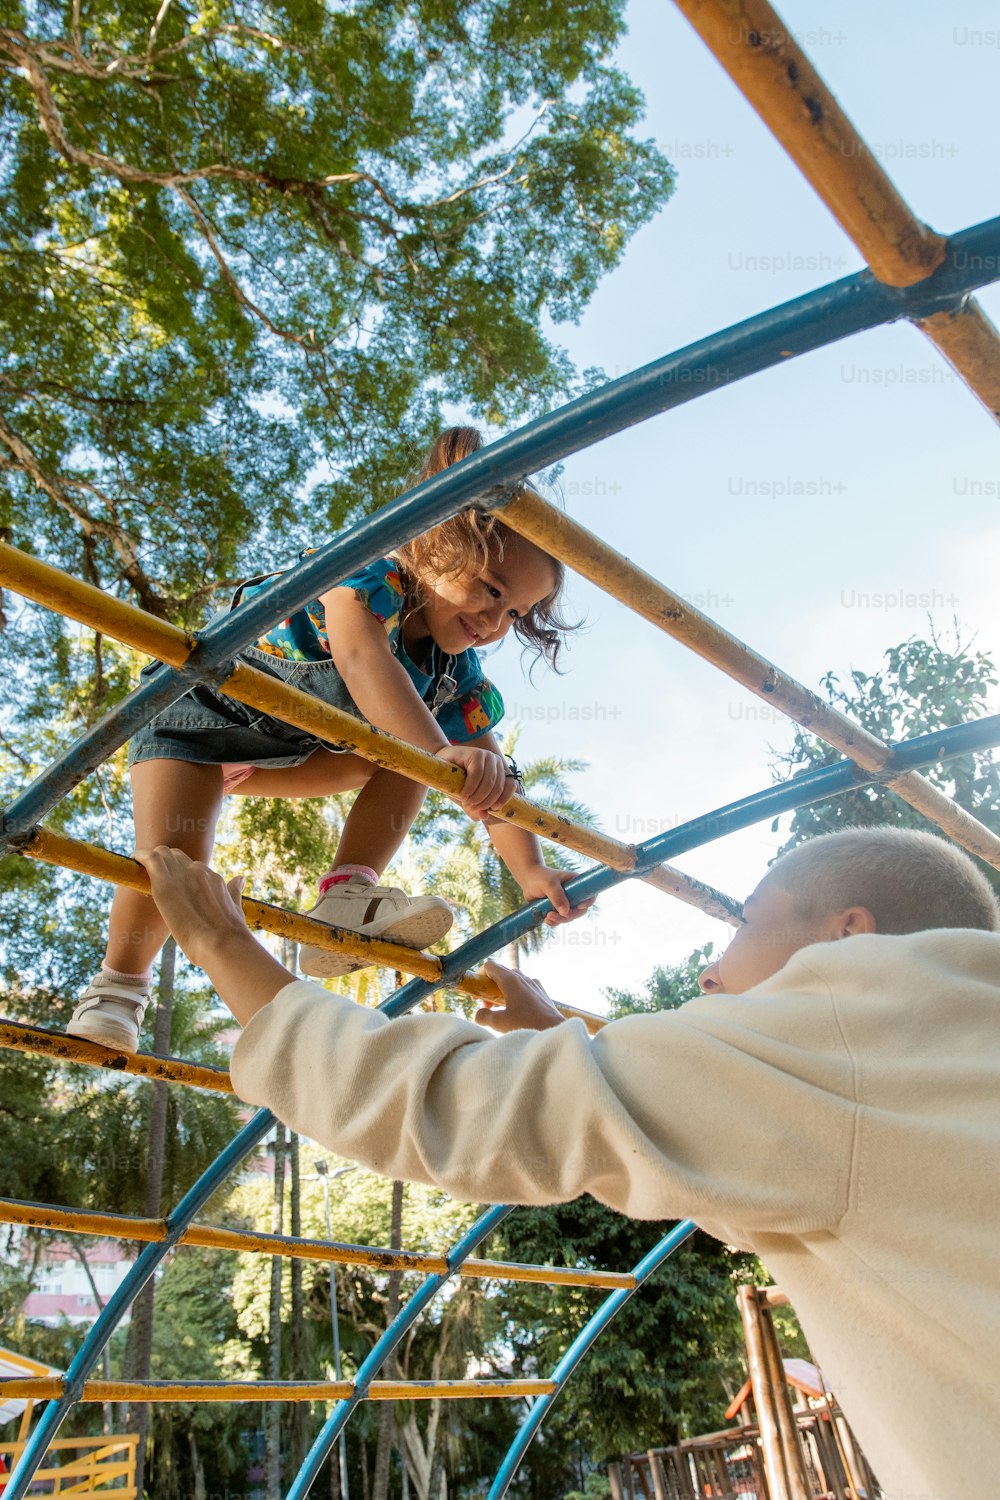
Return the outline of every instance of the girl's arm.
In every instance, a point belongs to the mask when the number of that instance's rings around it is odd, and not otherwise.
[[[404,668],[393,655],[385,629],[349,588],[335,588],[319,599],[325,614],[331,657],[360,713],[373,725],[464,770],[467,778],[457,801],[471,818],[484,819],[489,808],[501,805],[511,795],[507,768],[497,746],[451,745],[432,714],[420,698]]]
[[[593,903],[594,897],[573,908],[562,887],[579,872],[557,870],[546,864],[540,842],[535,835],[504,820],[487,817],[484,821],[488,835],[498,853],[520,887],[527,902],[544,898],[549,900],[554,909],[544,918],[547,925],[559,925],[583,915]],[[475,743],[501,755],[500,747],[492,733],[488,732],[477,737]]]
[[[449,742],[431,713],[420,698],[404,668],[394,656],[384,626],[356,597],[351,588],[334,588],[319,600],[325,612],[327,634],[332,659],[359,710],[368,721],[412,745],[434,754],[448,747]]]

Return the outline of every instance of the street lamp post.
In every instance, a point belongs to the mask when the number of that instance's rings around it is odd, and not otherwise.
[[[341,1381],[341,1361],[335,1271],[335,1263],[330,1261],[331,1320],[333,1344],[335,1381]],[[315,1166],[323,1185],[327,1238],[332,1241],[332,1231],[329,1184],[333,1180],[357,1169],[353,1166],[347,1166],[331,1174],[326,1160],[316,1160]],[[350,1500],[347,1466],[346,1431],[342,1430],[338,1439],[341,1496],[343,1500]]]

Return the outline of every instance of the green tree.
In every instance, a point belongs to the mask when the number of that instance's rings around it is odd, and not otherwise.
[[[428,886],[460,909],[464,931],[477,933],[518,909],[525,903],[519,887],[492,845],[481,823],[471,822],[452,801],[438,792],[430,791],[413,830],[417,864]],[[573,795],[570,778],[586,767],[584,761],[545,755],[525,764],[521,771],[525,796],[551,811],[585,826],[595,826],[595,815]],[[522,955],[538,950],[551,930],[542,926],[512,943],[507,956],[517,965]],[[545,860],[556,869],[573,870],[581,867],[580,858],[557,844],[545,843]],[[514,755],[519,734],[515,727],[501,743],[505,754]]]
[[[993,658],[963,640],[957,629],[950,644],[932,632],[929,639],[912,637],[884,653],[882,669],[871,673],[851,669],[845,682],[831,672],[822,681],[828,700],[872,734],[892,742],[979,718],[989,711],[991,694],[999,679]],[[780,853],[813,836],[847,827],[885,825],[926,829],[930,827],[923,816],[884,787],[863,787],[797,810],[791,818],[788,838]],[[962,756],[924,770],[927,779],[994,831],[1000,832],[1000,764],[994,752]],[[775,779],[837,762],[841,755],[801,728],[795,728],[790,748],[776,757]],[[1000,875],[987,871],[1000,887]]]
[[[393,1311],[396,1294],[404,1302],[423,1277],[409,1272],[394,1282],[392,1275],[358,1265],[333,1266],[344,1378],[352,1378]],[[445,1373],[464,1373],[464,1359],[484,1345],[466,1335],[480,1325],[470,1320],[469,1305],[486,1294],[476,1285],[445,1296],[411,1333],[399,1355],[403,1378],[428,1378],[436,1364]],[[331,1228],[335,1241],[383,1247],[393,1242],[393,1184],[358,1168],[338,1178],[331,1199]],[[476,1215],[476,1206],[455,1203],[439,1190],[407,1185],[398,1237],[404,1248],[442,1253],[468,1226]],[[267,1358],[271,1285],[266,1257],[240,1255],[233,1281],[232,1300],[245,1346],[248,1369],[262,1372]],[[303,1262],[304,1364],[311,1371],[326,1369],[332,1379],[331,1267],[321,1262]],[[411,1456],[409,1465],[419,1492],[421,1469],[434,1461],[435,1444],[427,1445],[425,1406],[441,1403],[420,1403],[419,1422],[407,1406],[401,1409],[399,1443]],[[301,1175],[301,1225],[306,1238],[327,1238],[321,1177],[305,1169]],[[269,1210],[270,1185],[250,1181],[235,1190],[230,1209],[247,1224],[260,1224]],[[362,1444],[371,1445],[374,1461],[380,1424],[378,1409],[352,1420],[348,1433],[348,1451],[361,1488]],[[293,1270],[288,1260],[281,1262],[282,1309],[289,1310]],[[282,1354],[282,1375],[289,1376],[287,1347]],[[334,1158],[329,1161],[334,1174],[342,1164]],[[313,1146],[315,1156],[328,1156]]]
[[[678,1251],[624,1308],[586,1357],[553,1410],[549,1442],[571,1455],[575,1441],[593,1461],[721,1427],[725,1407],[742,1380],[740,1326],[735,1301],[736,1285],[756,1278],[755,1259],[699,1234]],[[671,1226],[624,1218],[586,1196],[564,1206],[518,1211],[501,1229],[504,1258],[630,1270]],[[510,1283],[497,1294],[508,1321],[507,1333],[517,1370],[547,1375],[593,1310],[599,1294],[576,1288],[546,1288]]]
[[[671,966],[663,965],[657,966],[640,993],[611,987],[605,991],[609,1003],[609,1017],[613,1020],[627,1015],[655,1013],[660,1011],[677,1009],[699,994],[698,975],[712,959],[714,944],[708,943],[703,948],[696,950],[680,964]]]
[[[129,0],[114,9],[12,0],[0,36],[7,165],[0,186],[0,227],[8,293],[0,313],[0,440],[4,475],[1,520],[21,543],[108,588],[126,587],[151,611],[194,620],[212,591],[256,559],[320,538],[396,490],[446,403],[461,403],[495,424],[539,408],[573,383],[569,361],[542,331],[546,320],[575,319],[635,232],[670,195],[673,173],[653,143],[636,138],[644,101],[607,57],[624,30],[622,0],[576,0],[516,7],[505,0],[361,0],[347,8],[300,0],[267,9],[236,3],[144,5]]]
[[[610,1484],[604,1475],[593,1471],[587,1475],[582,1490],[575,1489],[569,1492],[564,1496],[564,1500],[610,1500],[611,1492]]]

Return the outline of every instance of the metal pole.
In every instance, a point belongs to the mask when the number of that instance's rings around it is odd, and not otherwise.
[[[338,1382],[342,1379],[335,1263],[330,1262],[331,1326],[332,1330],[334,1365],[334,1378]],[[323,1186],[327,1240],[332,1241],[332,1228],[329,1185],[330,1181],[357,1169],[352,1166],[344,1167],[331,1176],[326,1160],[316,1160],[315,1165]],[[346,1430],[341,1429],[338,1445],[339,1453],[340,1483],[342,1500],[350,1500],[347,1463]]]
[[[635,1287],[614,1292],[601,1304],[577,1335],[552,1371],[551,1378],[555,1386],[550,1392],[535,1399],[502,1461],[487,1496],[487,1500],[503,1500],[526,1451],[551,1406],[582,1359],[607,1325],[650,1275],[694,1233],[696,1226],[690,1219],[678,1223],[634,1268]]]

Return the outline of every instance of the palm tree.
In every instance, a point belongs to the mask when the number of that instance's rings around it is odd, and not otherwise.
[[[414,854],[423,871],[424,886],[459,907],[467,932],[477,932],[518,910],[525,903],[519,887],[499,857],[480,823],[470,822],[453,802],[436,792],[430,792],[413,830]],[[568,778],[585,769],[585,761],[546,755],[527,764],[522,771],[525,796],[559,814],[585,826],[595,827],[595,815],[572,795]],[[507,951],[512,966],[519,967],[521,955],[537,951],[552,931],[543,925],[511,943]],[[545,860],[556,869],[577,870],[583,868],[580,858],[557,844],[546,845]],[[502,744],[505,755],[515,753],[518,735],[515,729]]]

